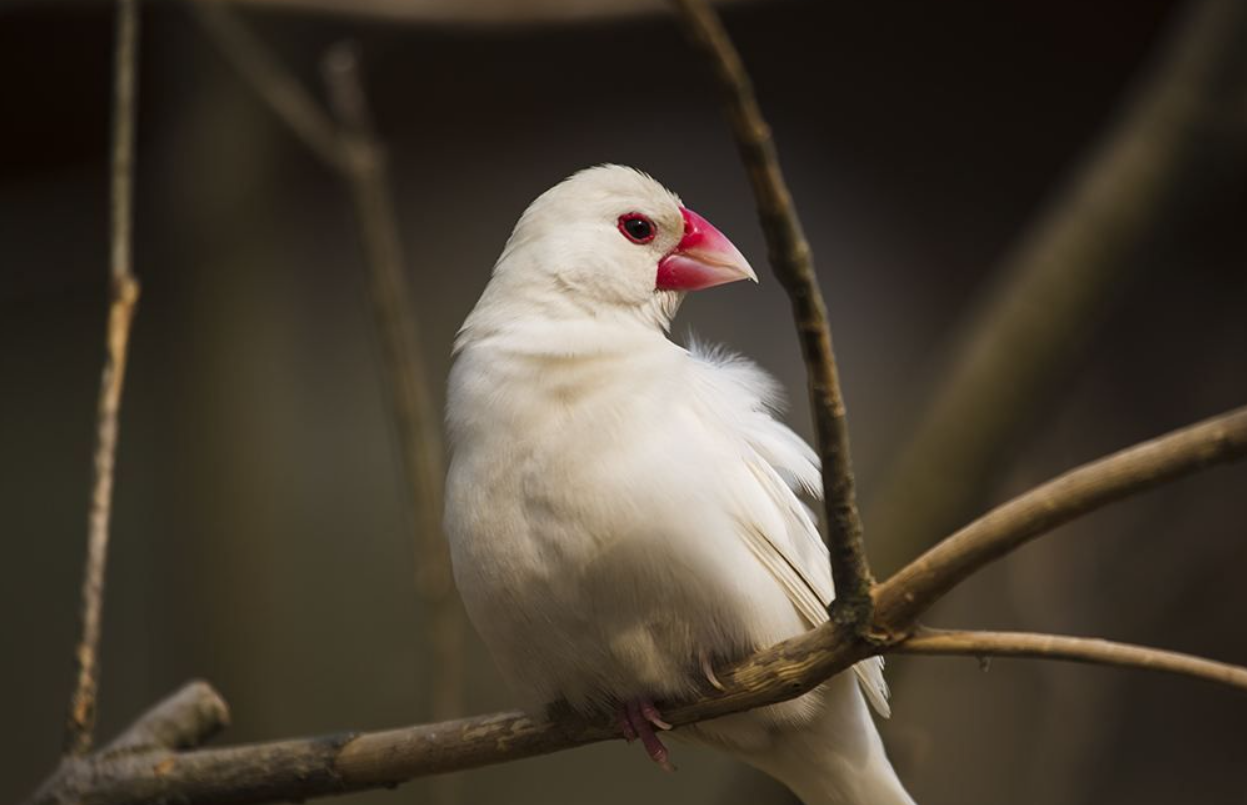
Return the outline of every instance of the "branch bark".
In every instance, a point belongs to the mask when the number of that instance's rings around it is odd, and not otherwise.
[[[1072,520],[1115,501],[1220,463],[1238,460],[1247,454],[1247,407],[1241,408],[1121,451],[1068,472],[1000,506],[950,536],[903,568],[876,589],[876,628],[892,633],[905,631],[922,612],[971,574],[1029,541]]]
[[[96,716],[99,669],[98,659],[120,412],[130,330],[140,288],[132,269],[132,214],[134,145],[137,104],[137,85],[138,15],[137,0],[118,0],[116,20],[112,122],[110,224],[110,298],[106,340],[106,352],[97,407],[97,427],[93,485],[88,522],[88,544],[82,589],[81,636],[75,652],[76,679],[67,717],[64,748],[67,755],[84,755],[91,747]]]
[[[717,13],[703,0],[672,0],[692,44],[712,69],[724,100],[725,110],[752,187],[773,270],[790,299],[806,366],[822,472],[832,573],[836,594],[830,613],[833,620],[865,628],[871,620],[871,587],[874,581],[863,544],[861,520],[857,508],[845,408],[826,309],[813,266],[812,253],[782,173],[772,135],[758,105],[749,76]]]
[[[1099,639],[1018,632],[1000,632],[922,629],[892,649],[897,653],[910,654],[1020,657],[1071,661],[1089,664],[1156,671],[1196,678],[1227,685],[1247,691],[1247,669],[1182,653]]]
[[[1130,280],[1142,244],[1194,207],[1174,204],[1222,177],[1228,167],[1242,171],[1244,119],[1233,120],[1247,90],[1247,5],[1239,0],[1204,0],[1188,5],[1158,56],[1137,84],[1109,130],[999,268],[997,275],[953,340],[921,420],[868,503],[867,516],[876,544],[889,556],[912,556],[969,516],[1026,426],[1044,409],[1051,392],[1100,317],[1106,299]]]

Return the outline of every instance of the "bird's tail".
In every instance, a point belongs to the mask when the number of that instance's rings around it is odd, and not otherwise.
[[[840,674],[807,697],[821,697],[817,713],[803,724],[772,731],[764,746],[755,744],[745,751],[740,745],[728,751],[786,785],[807,805],[917,805],[901,784],[887,757],[877,730],[852,674]]]

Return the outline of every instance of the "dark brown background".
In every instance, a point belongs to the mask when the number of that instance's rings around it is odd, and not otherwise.
[[[412,584],[414,557],[380,383],[350,208],[341,186],[226,67],[180,4],[153,3],[143,14],[136,268],[144,284],[124,409],[103,658],[101,729],[105,735],[191,675],[213,680],[235,709],[229,742],[393,725],[425,719],[422,617]],[[921,406],[943,335],[1103,124],[1169,21],[1167,1],[955,3],[768,2],[724,11],[770,117],[829,294],[862,489],[867,498]],[[280,55],[314,85],[322,49],[346,35],[361,41],[380,130],[392,148],[394,181],[416,299],[440,400],[452,333],[475,299],[514,219],[534,195],[578,167],[613,160],[649,170],[720,227],[761,267],[765,253],[742,171],[704,74],[665,15],[549,26],[452,27],[267,12],[248,14]],[[69,677],[105,307],[107,118],[112,29],[108,3],[0,6],[0,713],[0,801],[22,796],[55,762]],[[921,803],[1247,803],[1243,696],[1185,679],[1003,660],[983,674],[972,659],[895,658],[895,718],[883,727],[898,767]],[[997,500],[1074,464],[1247,400],[1247,189],[1239,163],[1215,168],[1170,225],[1150,234],[1091,337],[985,499]],[[1043,629],[1137,640],[1245,663],[1247,472],[1238,467],[1197,477],[1090,518],[988,570],[951,597],[930,619],[946,625]],[[465,781],[465,802],[747,802],[770,790],[760,779],[700,750],[677,746],[678,774],[668,779],[632,750],[614,744],[476,772]],[[730,287],[692,299],[678,323],[754,356],[793,392],[792,423],[809,433],[802,371],[783,293],[764,271],[761,287]],[[467,714],[507,707],[509,697],[473,636]],[[425,783],[352,799],[376,803],[422,801]],[[899,558],[876,545],[885,572]]]

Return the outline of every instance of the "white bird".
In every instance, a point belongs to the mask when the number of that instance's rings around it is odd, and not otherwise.
[[[718,685],[712,669],[824,623],[833,591],[826,548],[799,493],[818,496],[821,486],[816,454],[774,415],[780,392],[771,378],[744,358],[695,345],[685,350],[666,335],[685,293],[757,275],[727,238],[651,177],[629,168],[609,165],[583,170],[542,194],[524,211],[493,270],[492,279],[458,334],[449,382],[447,419],[452,453],[447,486],[446,519],[456,581],[469,614],[505,677],[534,709],[561,699],[582,713],[616,712],[625,737],[640,738],[651,758],[669,769],[668,752],[654,730],[669,728],[653,703],[695,696],[705,680]],[[888,708],[881,660],[873,657],[794,701],[689,726],[679,733],[723,750],[783,781],[808,805],[913,805],[886,756],[865,699],[886,717]]]

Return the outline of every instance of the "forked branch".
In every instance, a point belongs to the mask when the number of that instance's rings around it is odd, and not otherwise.
[[[1028,541],[1107,504],[1217,464],[1241,459],[1247,452],[1247,406],[1118,452],[1070,471],[992,510],[926,552],[876,588],[876,627],[889,632],[904,631],[926,609],[948,591],[988,563],[1007,554]]]

